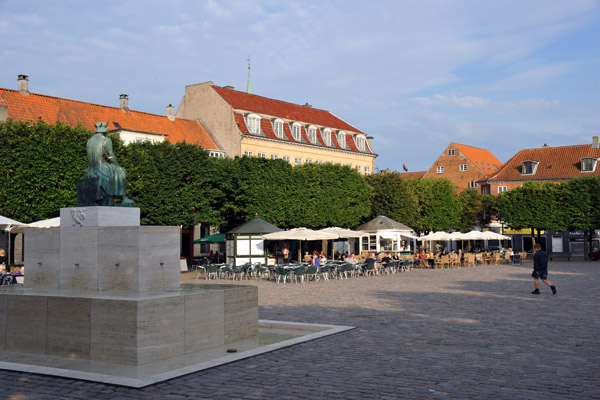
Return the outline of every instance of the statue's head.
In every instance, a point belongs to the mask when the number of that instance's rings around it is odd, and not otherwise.
[[[98,133],[106,134],[108,132],[107,123],[105,122],[97,122],[95,125],[95,132]]]

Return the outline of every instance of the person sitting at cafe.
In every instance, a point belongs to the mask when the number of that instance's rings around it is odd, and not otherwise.
[[[321,260],[318,252],[315,250],[313,253],[313,261],[312,259],[313,264],[319,271],[321,264]]]
[[[309,251],[305,251],[304,259],[303,257],[304,262],[308,263],[312,263],[313,258],[310,254]]]
[[[427,262],[428,256],[424,249],[422,249],[418,256],[419,264],[422,266],[427,266]]]
[[[375,274],[378,275],[378,270],[377,261],[374,253],[369,253],[367,258],[365,259],[365,263],[367,264],[372,263],[374,267]]]

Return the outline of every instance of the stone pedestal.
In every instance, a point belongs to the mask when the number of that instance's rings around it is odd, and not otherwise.
[[[232,341],[258,335],[258,296],[256,287],[208,285],[204,287],[181,288],[179,276],[180,232],[178,227],[140,226],[139,208],[79,207],[61,210],[61,228],[39,229],[31,228],[25,230],[25,285],[0,291],[0,349],[134,365],[139,365],[222,345]]]

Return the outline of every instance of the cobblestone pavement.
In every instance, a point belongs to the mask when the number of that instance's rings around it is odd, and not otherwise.
[[[192,399],[200,398],[223,399],[319,399],[440,399],[571,399],[600,398],[600,314],[600,262],[556,262],[551,264],[549,278],[557,287],[558,293],[553,296],[549,288],[542,284],[540,296],[532,295],[531,262],[521,266],[490,266],[444,270],[417,270],[393,275],[304,284],[280,284],[252,281],[247,283],[259,286],[260,318],[269,319],[351,325],[357,329],[178,378],[141,389],[137,389],[8,371],[3,371],[0,398],[11,399]],[[193,274],[184,274],[182,281],[195,281]]]

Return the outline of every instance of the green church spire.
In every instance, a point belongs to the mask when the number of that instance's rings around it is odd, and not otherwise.
[[[251,67],[250,66],[250,58],[249,56],[247,60],[248,62],[248,76],[246,92],[249,94],[253,94],[252,89],[250,71]]]

